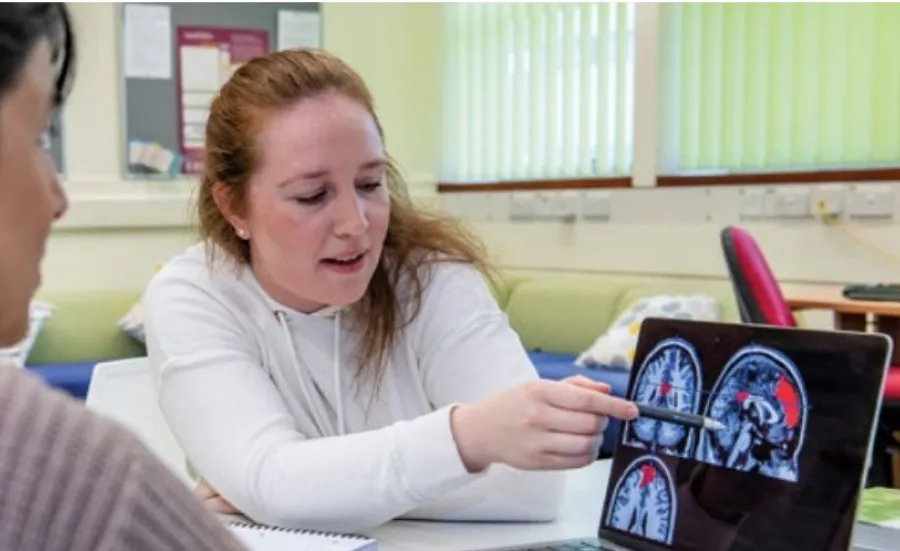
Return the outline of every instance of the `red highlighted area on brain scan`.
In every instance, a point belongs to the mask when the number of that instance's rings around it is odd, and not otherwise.
[[[699,461],[740,471],[756,473],[778,479],[796,482],[799,476],[799,456],[802,450],[807,423],[808,397],[804,383],[796,366],[786,355],[772,348],[753,345],[741,349],[729,360],[712,390],[705,414],[725,425],[725,429],[718,431],[704,431],[700,436],[695,457]]]
[[[635,375],[635,381],[630,398],[637,403],[693,414],[699,413],[702,386],[700,362],[693,346],[684,339],[670,338],[660,342],[646,356]],[[693,457],[696,428],[643,416],[626,424],[623,444],[677,457]]]
[[[613,491],[607,513],[607,525],[618,530],[651,540],[668,544],[672,542],[677,512],[675,486],[671,475],[660,459],[652,456],[642,456],[633,461],[620,476]]]

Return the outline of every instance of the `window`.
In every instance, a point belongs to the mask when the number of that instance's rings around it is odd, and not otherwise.
[[[443,181],[458,183],[502,182],[610,177],[630,174],[633,148],[634,5],[630,3],[445,3],[443,130]]]
[[[660,5],[660,173],[800,171],[894,167],[900,162],[900,46],[900,4],[693,3]]]

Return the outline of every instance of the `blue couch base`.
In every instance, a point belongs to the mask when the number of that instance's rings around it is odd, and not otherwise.
[[[48,385],[64,392],[79,400],[85,400],[96,361],[89,362],[30,365],[26,366],[26,371],[41,378]]]

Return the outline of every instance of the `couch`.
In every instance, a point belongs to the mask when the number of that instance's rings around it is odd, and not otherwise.
[[[117,323],[140,298],[142,291],[114,290],[39,294],[38,299],[53,305],[55,312],[45,323],[35,342],[27,360],[27,369],[53,386],[60,389],[77,398],[84,399],[95,364],[100,361],[135,357],[147,354],[143,344],[119,330]]]
[[[726,321],[738,321],[739,315],[730,284],[726,281],[662,279],[649,277],[560,274],[542,274],[509,272],[492,281],[492,290],[500,306],[507,312],[511,325],[518,333],[541,377],[557,380],[579,373],[611,385],[613,395],[624,396],[629,374],[622,369],[596,368],[581,368],[574,365],[575,357],[589,346],[629,305],[642,298],[654,295],[704,293],[717,298]],[[38,298],[54,305],[57,311],[46,323],[28,359],[28,369],[48,382],[78,398],[84,399],[94,365],[99,361],[140,356],[146,354],[143,345],[118,329],[117,322],[140,297],[140,291],[107,291],[101,292],[47,294]],[[611,453],[619,430],[619,422],[609,423],[601,452],[605,455]]]

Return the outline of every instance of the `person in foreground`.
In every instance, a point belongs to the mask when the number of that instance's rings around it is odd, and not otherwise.
[[[125,429],[90,412],[68,396],[50,389],[20,368],[0,367],[0,550],[139,551],[236,551],[242,548],[194,494]],[[50,158],[42,146],[54,109],[63,99],[70,81],[74,50],[67,12],[62,4],[3,4],[0,8],[0,348],[15,345],[24,337],[29,321],[29,303],[39,283],[40,262],[53,220],[65,213],[66,201]]]
[[[395,518],[544,521],[556,517],[565,469],[587,465],[595,459],[608,415],[629,420],[637,414],[634,404],[607,395],[608,387],[580,378],[563,382],[540,380],[520,341],[490,293],[484,254],[476,241],[452,221],[416,209],[389,157],[370,93],[361,78],[342,61],[322,51],[298,49],[254,59],[237,69],[212,103],[207,124],[205,162],[197,207],[203,239],[167,263],[144,292],[149,360],[158,372],[161,409],[201,481],[197,491],[216,511],[240,513],[256,521],[281,526],[346,531],[362,531]]]

